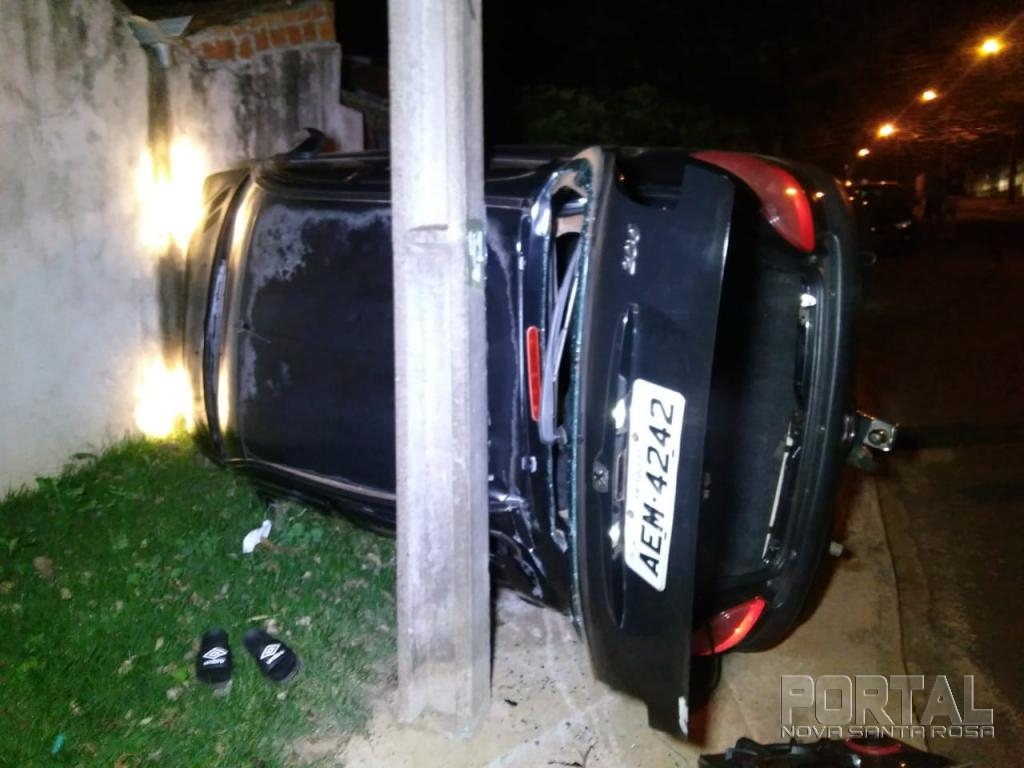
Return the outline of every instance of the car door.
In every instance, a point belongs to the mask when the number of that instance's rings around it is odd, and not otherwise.
[[[701,166],[677,164],[681,179],[670,199],[645,200],[628,192],[609,155],[594,153],[592,193],[582,261],[570,354],[577,363],[568,398],[570,517],[574,546],[574,609],[598,678],[645,701],[652,727],[685,736],[688,730],[689,665],[698,514],[702,495],[704,442],[720,295],[733,201],[733,184],[726,175]]]

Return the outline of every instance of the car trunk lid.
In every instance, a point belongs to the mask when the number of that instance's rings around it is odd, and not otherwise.
[[[570,503],[575,545],[575,608],[598,678],[645,701],[652,727],[685,736],[688,729],[689,670],[696,541],[703,482],[703,450],[719,300],[733,199],[733,183],[723,174],[694,165],[685,167],[676,200],[655,205],[632,198],[610,167],[604,173],[598,223],[581,272],[582,300],[575,320],[576,366],[569,410]]]

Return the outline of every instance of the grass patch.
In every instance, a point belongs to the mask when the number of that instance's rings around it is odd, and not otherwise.
[[[86,457],[58,478],[42,478],[36,491],[15,493],[0,503],[0,723],[0,766],[82,766],[201,765],[266,766],[288,764],[291,741],[300,738],[350,733],[364,723],[366,690],[394,660],[394,542],[298,505],[277,506],[272,513],[274,549],[261,547],[251,556],[241,555],[241,537],[269,514],[247,482],[201,458],[186,439],[164,443],[128,442],[97,457]],[[241,643],[246,628],[271,621],[304,662],[298,678],[282,688],[264,680]],[[221,698],[194,681],[194,657],[200,635],[211,625],[228,630],[236,665],[231,691]]]

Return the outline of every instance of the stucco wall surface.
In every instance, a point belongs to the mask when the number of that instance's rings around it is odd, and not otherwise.
[[[186,236],[181,234],[199,199],[203,175],[232,164],[285,149],[303,125],[320,126],[343,150],[362,147],[359,115],[339,105],[340,49],[324,39],[259,53],[243,60],[209,61],[186,45],[175,45],[169,68],[162,67],[153,52],[140,46],[126,21],[127,11],[111,0],[6,0],[0,4],[0,308],[0,494],[55,472],[76,452],[96,450],[138,429],[145,407],[170,408],[185,397],[177,390],[180,347],[174,342]]]

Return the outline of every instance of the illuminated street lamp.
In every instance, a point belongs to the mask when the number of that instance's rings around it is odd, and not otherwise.
[[[920,95],[920,100],[925,103],[930,102],[935,100],[938,96],[937,92],[933,89],[925,89]]]
[[[858,158],[862,158],[866,157],[871,154],[871,150],[865,147],[858,150],[856,154]]]
[[[1012,203],[1016,202],[1016,179],[1019,155],[1020,131],[1019,127],[1012,135],[1009,166],[1009,184],[1007,198],[1007,202]],[[992,36],[983,40],[977,48],[978,55],[982,57],[991,57],[1000,54],[1005,46],[998,37]],[[1018,112],[1018,121],[1021,116]]]
[[[978,46],[978,53],[983,56],[991,56],[1000,53],[1004,47],[1002,42],[997,37],[988,37]]]
[[[877,136],[880,138],[887,138],[892,136],[896,132],[896,128],[894,124],[890,122],[886,122],[879,127],[877,131]]]

